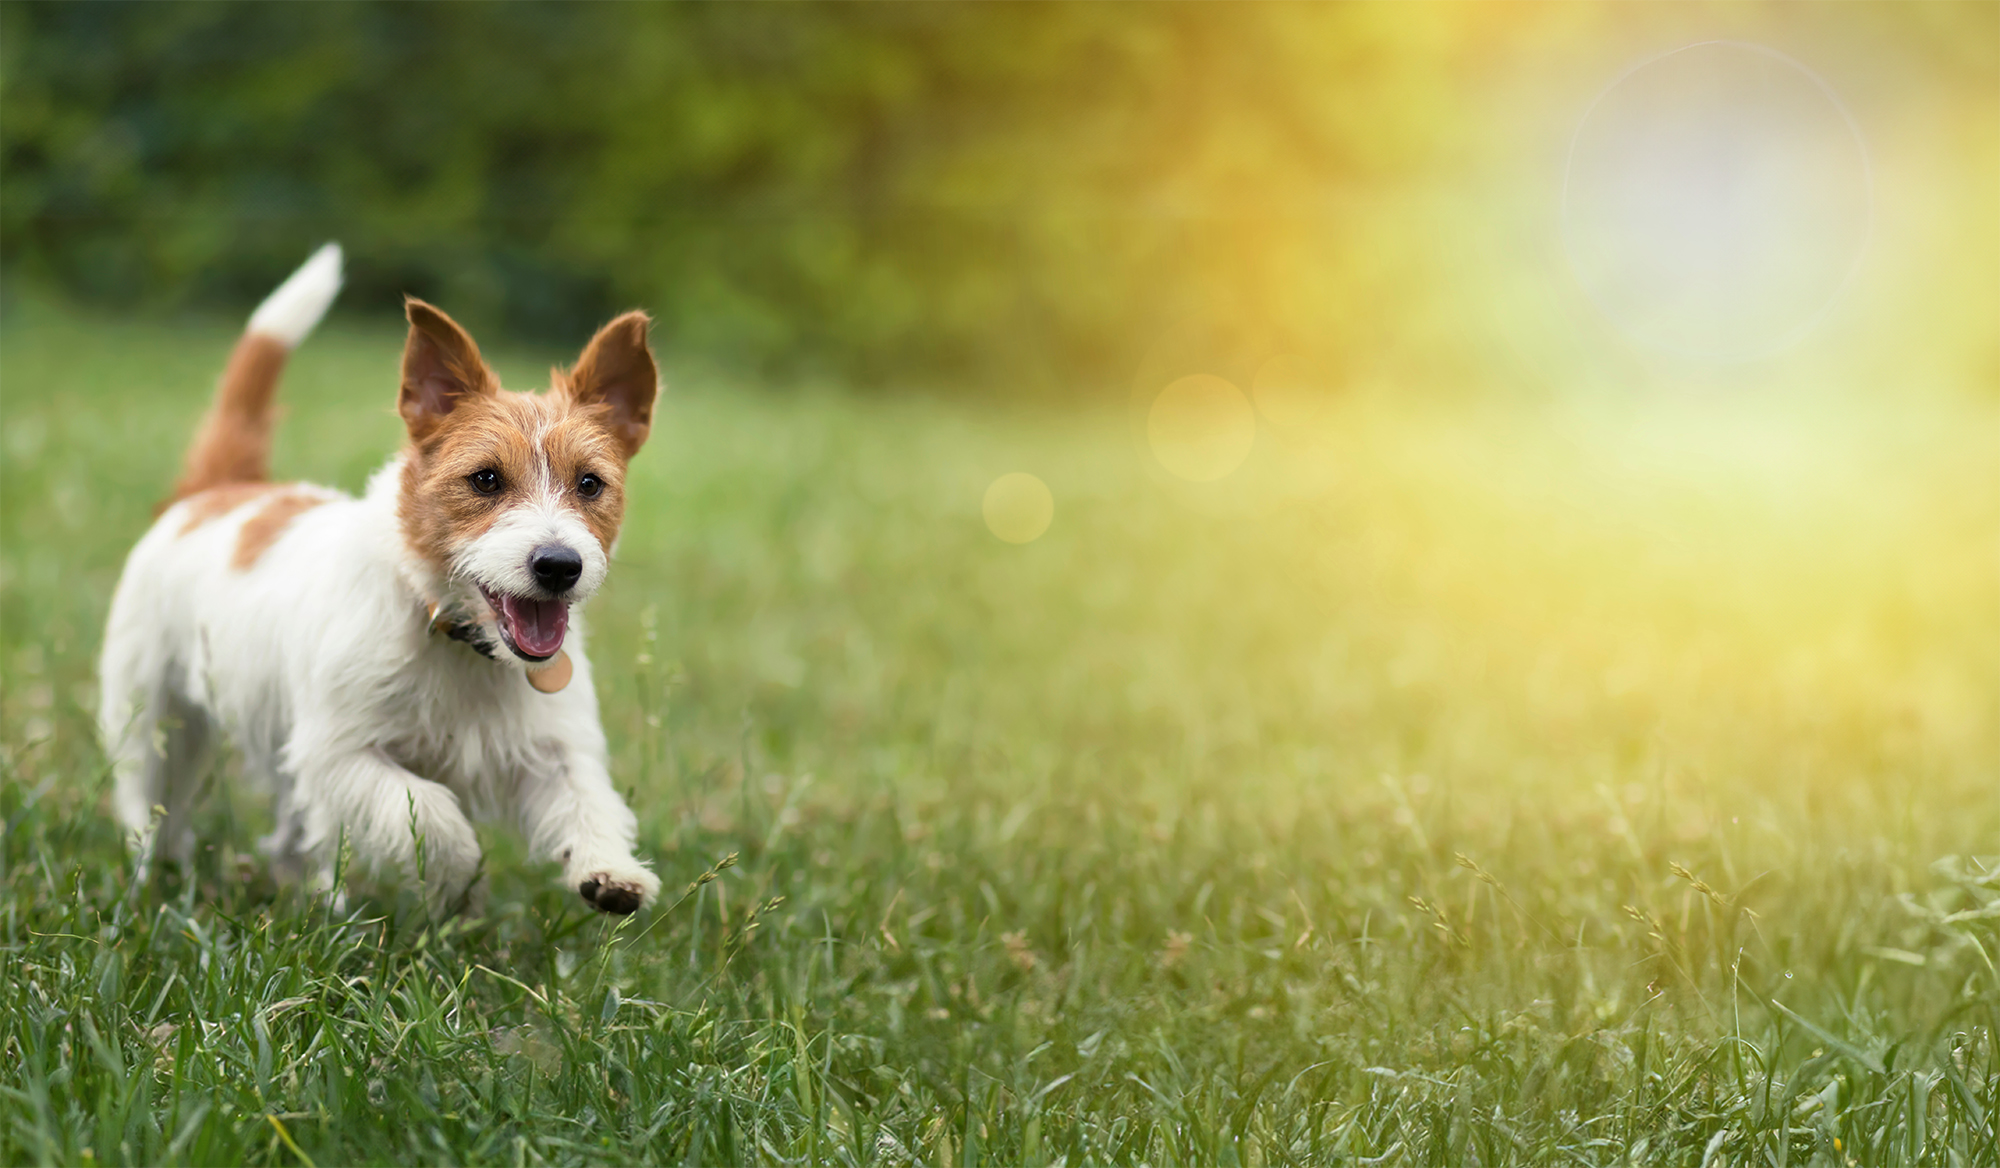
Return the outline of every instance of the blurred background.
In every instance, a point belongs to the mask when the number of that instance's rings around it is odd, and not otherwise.
[[[1663,132],[1644,107],[1709,109],[1692,148],[1769,145],[1725,127],[1819,98],[1811,81],[1699,55],[1597,101],[1633,65],[1695,41],[1749,41],[1810,70],[1865,144],[1874,179],[1795,168],[1746,214],[1773,229],[1827,209],[1804,205],[1833,188],[1870,230],[1849,292],[1834,303],[1810,357],[1844,377],[2000,386],[1995,76],[2000,30],[1991,4],[1710,4],[825,5],[25,3],[0,12],[7,104],[0,126],[0,253],[6,280],[116,307],[248,307],[319,240],[342,240],[352,273],[342,311],[379,317],[406,291],[446,304],[474,327],[571,342],[619,308],[649,306],[668,348],[762,374],[823,373],[857,385],[1067,398],[1124,390],[1164,338],[1184,349],[1174,359],[1219,373],[1282,352],[1307,355],[1334,382],[1382,376],[1432,388],[1542,388],[1590,377],[1658,376],[1658,353],[1592,308],[1593,290],[1564,255],[1563,190],[1573,144],[1610,161],[1580,174],[1570,244],[1602,242],[1619,145]],[[1652,151],[1656,196],[1686,202],[1687,141]],[[1735,246],[1729,233],[1697,226],[1694,236],[1658,235],[1670,249]],[[1824,299],[1839,281],[1801,261],[1804,297]]]
[[[287,370],[273,472],[357,490],[403,438],[392,405],[406,291],[464,321],[510,387],[532,390],[616,310],[649,308],[668,389],[632,476],[616,571],[589,611],[595,677],[616,773],[670,887],[734,852],[741,863],[631,946],[626,997],[693,1004],[721,986],[756,1051],[811,1049],[851,1084],[914,1076],[866,1104],[928,1163],[990,1127],[997,1160],[1244,1162],[1192,1137],[1218,1114],[1266,1113],[1272,1150],[1327,1117],[1309,1099],[1366,1101],[1345,1155],[1468,1164],[1463,1132],[1487,1131],[1490,1164],[1533,1142],[1596,1163],[1607,1131],[1639,1162],[1803,1162],[1800,1108],[1771,1102],[1780,1071],[1840,1162],[2000,1160],[2000,859],[2000,5],[1989,3],[782,4],[0,3],[0,859],[0,924],[36,930],[40,969],[100,969],[85,912],[126,898],[124,849],[100,804],[93,654],[119,567],[165,489],[245,312],[323,240],[347,247],[349,288]],[[573,902],[496,830],[488,966],[561,983]],[[271,895],[247,846],[266,813],[244,796],[219,803],[198,902],[250,922]],[[318,1112],[260,1078],[212,1114],[211,1163],[251,1159],[241,1114]],[[816,1162],[809,1081],[800,1101],[740,1107]],[[319,1163],[435,1158],[436,1142],[394,1151],[316,1142]],[[954,1094],[971,1066],[1012,1093],[1004,1116]],[[79,1134],[110,1113],[83,1073],[67,1089]],[[632,1162],[729,1159],[647,1143],[625,1145]],[[578,1071],[574,1113],[596,1115],[606,1078]],[[11,1158],[83,1161],[82,1144],[49,1143]],[[33,1126],[13,1091],[0,1143]],[[751,1076],[763,1055],[712,1056]],[[193,1060],[248,1069],[255,1052]]]

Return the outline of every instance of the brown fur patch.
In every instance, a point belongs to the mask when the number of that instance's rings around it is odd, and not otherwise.
[[[252,331],[240,337],[221,378],[214,401],[186,455],[184,470],[165,506],[224,484],[260,483],[267,479],[273,420],[273,397],[289,350],[280,340]]]
[[[326,496],[295,490],[289,490],[271,497],[242,525],[230,566],[239,571],[248,570],[269,549],[292,519],[304,512],[329,501]]]
[[[271,492],[280,489],[280,485],[262,481],[228,483],[201,491],[187,498],[187,517],[178,534],[185,536],[203,525]]]

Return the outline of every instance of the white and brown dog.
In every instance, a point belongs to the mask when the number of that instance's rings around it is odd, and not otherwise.
[[[330,879],[343,838],[364,865],[419,876],[434,905],[458,904],[481,874],[481,853],[469,815],[517,822],[536,858],[562,864],[564,881],[600,910],[628,914],[656,895],[660,881],[634,855],[636,817],[613,788],[580,624],[571,612],[602,585],[623,514],[626,465],[647,438],[658,385],[644,313],[630,312],[606,325],[542,395],[503,391],[471,336],[438,309],[411,298],[398,404],[409,441],[356,498],[321,487],[267,481],[275,386],[287,355],[317,323],[341,286],[341,252],[328,244],[258,307],[231,358],[168,506],[129,556],[113,600],[101,663],[100,727],[116,773],[116,810],[146,853],[187,862],[195,845],[191,820],[213,743],[225,734],[240,746],[248,776],[269,782],[277,828],[262,844],[280,872]]]

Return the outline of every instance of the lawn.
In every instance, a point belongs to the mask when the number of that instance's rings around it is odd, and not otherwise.
[[[431,924],[411,895],[365,888],[341,911],[276,886],[251,846],[266,811],[250,791],[211,800],[197,872],[159,887],[134,886],[91,727],[94,649],[117,569],[166,486],[231,340],[229,321],[109,321],[24,297],[0,324],[0,865],[0,1163],[769,1163],[2000,1164],[2000,788],[2000,402],[1916,384],[1836,391],[1642,387],[1537,396],[1429,392],[1362,378],[1260,430],[1247,464],[1212,485],[1171,479],[1148,451],[1145,404],[994,406],[939,396],[768,386],[678,366],[666,337],[669,395],[635,475],[615,572],[588,615],[615,766],[670,895],[633,920],[600,918],[491,830],[487,916]],[[301,350],[286,381],[277,471],[355,489],[399,438],[392,406],[399,331],[338,320]],[[1030,544],[997,540],[981,519],[987,484],[1025,470],[1049,484],[1055,522]],[[558,355],[485,338],[507,383],[529,387]]]

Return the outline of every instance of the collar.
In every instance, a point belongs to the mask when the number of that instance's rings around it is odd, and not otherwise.
[[[485,637],[480,634],[479,627],[476,623],[459,619],[455,614],[445,612],[439,602],[431,601],[427,607],[427,634],[435,636],[441,634],[450,639],[465,643],[489,660],[497,660],[493,647]]]

